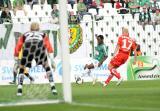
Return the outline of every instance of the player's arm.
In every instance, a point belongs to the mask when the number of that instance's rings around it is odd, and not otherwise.
[[[23,37],[19,37],[19,38],[14,51],[14,56],[17,57],[18,57],[20,51],[21,51],[24,41],[24,37],[22,36]]]
[[[53,53],[53,48],[49,40],[49,37],[47,36],[45,36],[43,40],[44,45],[47,50],[48,53]]]
[[[45,36],[43,40],[44,45],[47,50],[49,58],[51,62],[52,68],[55,69],[55,65],[54,58],[53,48],[49,40],[49,37],[47,36]]]

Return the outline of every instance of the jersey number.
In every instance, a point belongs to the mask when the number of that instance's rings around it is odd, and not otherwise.
[[[130,49],[132,45],[132,41],[127,39],[123,39],[122,41],[123,43],[122,48],[127,50],[131,50]]]

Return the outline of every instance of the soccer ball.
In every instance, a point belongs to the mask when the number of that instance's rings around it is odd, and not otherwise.
[[[80,84],[78,85],[83,84],[83,79],[81,77],[77,77],[75,78],[76,84]]]

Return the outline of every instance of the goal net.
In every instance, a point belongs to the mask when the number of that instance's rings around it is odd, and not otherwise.
[[[59,42],[58,36],[58,30],[56,29],[60,28],[56,25],[50,24],[43,24],[39,23],[40,25],[40,32],[27,32],[30,30],[30,24],[1,24],[2,35],[1,42],[1,46],[0,79],[0,87],[1,93],[0,106],[11,105],[15,105],[20,104],[18,105],[31,104],[36,104],[58,102],[63,101],[62,84],[60,84],[62,81],[62,65],[61,58],[60,54],[56,53],[61,51],[57,49],[57,42]],[[46,50],[42,41],[41,39],[40,41],[41,34],[45,34],[48,35],[51,46],[55,49],[54,52],[53,58],[55,58],[55,64],[56,70],[54,70],[51,66],[51,62],[48,56],[47,50]],[[29,39],[30,37],[34,37],[34,39],[28,40],[23,44],[22,49],[19,53],[18,60],[19,61],[14,61],[14,49],[16,45],[19,38],[20,36],[27,34],[28,38],[25,39]],[[18,86],[18,82],[19,84],[22,78],[23,80],[22,96],[17,96]],[[21,71],[20,67],[20,64],[26,67],[27,68],[22,68],[24,69],[24,73],[21,79],[19,72]],[[54,94],[54,83],[56,88],[58,94]],[[44,65],[45,63],[46,61],[48,65]],[[16,65],[16,62],[20,62],[18,63]],[[48,68],[50,69],[52,70],[48,70]]]

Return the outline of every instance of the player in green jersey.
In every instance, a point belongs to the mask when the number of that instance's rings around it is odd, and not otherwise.
[[[87,75],[92,77],[93,81],[93,85],[96,83],[97,77],[96,77],[93,75],[91,75],[91,69],[93,69],[101,66],[106,59],[107,59],[108,55],[108,45],[107,47],[104,43],[104,39],[103,35],[99,35],[96,37],[97,41],[97,46],[95,48],[95,54],[92,59],[88,61],[88,63],[84,66],[84,70],[80,78],[79,76],[77,77],[76,78],[76,83],[81,84],[79,81],[80,79],[83,83],[83,77]]]

